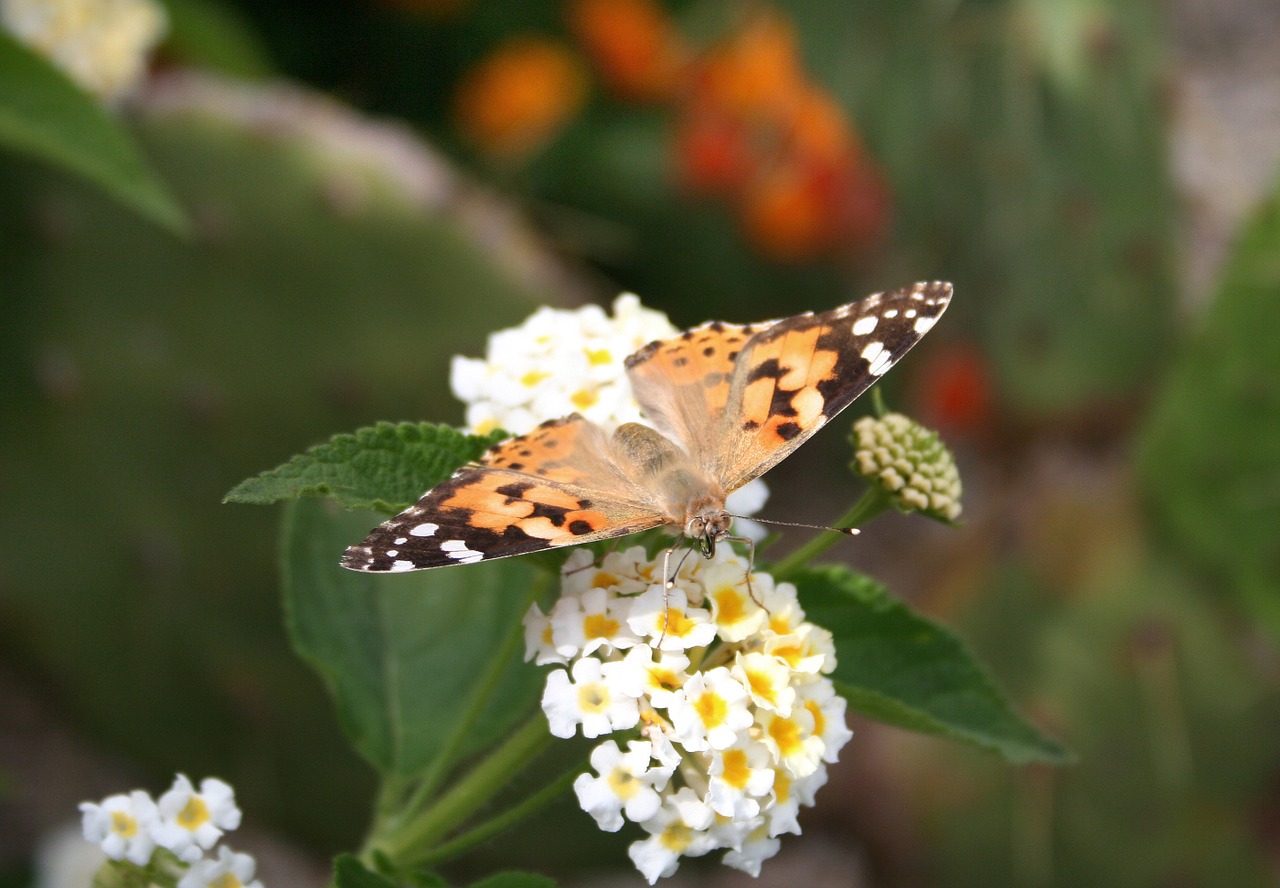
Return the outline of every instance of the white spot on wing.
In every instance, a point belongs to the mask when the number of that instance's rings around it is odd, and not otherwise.
[[[390,549],[385,552],[387,557],[395,558],[399,554],[398,550],[394,549]]]
[[[440,527],[437,523],[425,522],[410,529],[410,535],[420,537],[429,537],[434,535]]]
[[[389,572],[404,572],[412,570],[416,567],[412,561],[402,560],[395,560],[388,569]]]
[[[891,352],[887,351],[881,351],[871,363],[868,372],[874,376],[880,376],[887,372],[894,363]]]
[[[406,537],[398,537],[393,541],[397,545],[402,545],[408,541]]]
[[[915,320],[914,329],[917,334],[924,335],[936,322],[936,317],[930,317],[922,315]]]
[[[874,365],[875,362],[884,351],[884,347],[882,343],[878,341],[872,341],[865,346],[861,353],[861,357]]]
[[[855,321],[852,327],[852,333],[857,336],[864,336],[870,334],[876,327],[878,322],[878,318],[874,316],[864,316]]]
[[[887,309],[883,314],[885,318],[893,318],[897,316],[899,312],[897,308]]]
[[[445,552],[448,557],[462,563],[471,563],[483,559],[483,553],[469,549],[463,540],[446,540],[440,544],[441,551]]]

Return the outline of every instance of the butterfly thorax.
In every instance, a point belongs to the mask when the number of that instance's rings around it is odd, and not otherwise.
[[[660,499],[656,505],[668,519],[669,524],[698,542],[704,552],[713,552],[715,541],[727,536],[732,518],[724,511],[725,493],[719,481],[695,463],[688,453],[667,437],[652,428],[636,423],[626,423],[619,427],[612,437],[616,460],[640,487],[653,493]]]

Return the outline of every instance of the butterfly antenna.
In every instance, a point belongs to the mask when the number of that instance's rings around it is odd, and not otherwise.
[[[771,525],[804,528],[840,533],[849,536],[854,536],[860,534],[860,529],[856,527],[834,527],[830,526],[768,519],[752,516],[743,516],[731,515],[730,517],[743,519]]]

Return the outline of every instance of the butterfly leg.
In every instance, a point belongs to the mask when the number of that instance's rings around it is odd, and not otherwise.
[[[754,569],[755,541],[749,537],[728,536],[720,538],[724,541],[740,543],[747,547],[747,565],[744,580],[751,598],[758,606],[767,611],[762,601],[756,595],[751,581],[751,577]]]

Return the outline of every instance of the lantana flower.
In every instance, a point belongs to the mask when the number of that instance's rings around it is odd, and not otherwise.
[[[204,859],[196,862],[178,883],[177,888],[263,888],[262,883],[254,878],[256,867],[256,862],[253,857],[247,854],[235,852],[225,846],[218,848],[218,857],[214,859]]]
[[[639,546],[606,554],[597,561],[586,549],[570,553],[562,574],[563,595],[576,598],[588,592],[594,614],[630,613],[631,630],[642,640],[632,645],[603,644],[566,622],[549,619],[535,606],[526,617],[529,657],[541,657],[552,651],[570,663],[549,673],[543,705],[554,735],[602,737],[591,758],[595,773],[582,774],[575,784],[581,806],[609,832],[634,822],[648,835],[629,846],[631,861],[651,883],[677,870],[680,859],[723,850],[725,864],[753,873],[779,849],[778,836],[799,831],[797,815],[827,778],[826,769],[852,735],[844,723],[845,705],[827,676],[836,666],[830,633],[806,621],[793,585],[755,571],[747,578],[748,560],[723,545],[712,558],[690,557],[681,563],[668,589],[663,581],[663,557],[652,558]],[[679,644],[666,645],[666,636],[682,639]]]
[[[159,820],[151,830],[157,844],[170,850],[183,861],[192,862],[201,858],[205,850],[212,848],[226,831],[238,828],[242,814],[235,804],[233,790],[228,784],[216,778],[204,778],[198,792],[185,774],[178,774],[171,788],[159,798],[158,805]]]
[[[133,90],[144,74],[149,54],[168,28],[164,6],[154,0],[0,0],[0,25],[44,57],[93,95],[109,101],[119,100]]]
[[[100,846],[105,854],[113,860],[126,859],[139,866],[145,865],[150,859],[156,844],[150,832],[159,819],[156,804],[145,791],[135,790],[130,793],[109,796],[99,803],[84,802],[80,804],[85,839]]]

